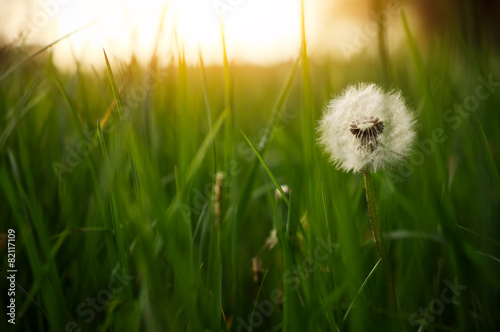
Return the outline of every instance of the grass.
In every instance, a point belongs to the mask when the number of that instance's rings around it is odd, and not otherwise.
[[[361,174],[345,174],[331,166],[315,144],[315,127],[329,96],[352,82],[371,81],[386,85],[387,73],[378,69],[378,60],[360,56],[348,63],[315,59],[307,52],[304,23],[302,47],[295,60],[266,68],[229,62],[224,48],[222,67],[204,65],[202,53],[198,66],[187,65],[181,48],[176,63],[163,68],[119,61],[110,49],[103,59],[104,70],[86,70],[81,66],[72,74],[55,68],[49,47],[18,64],[9,57],[0,64],[0,202],[1,233],[2,315],[6,318],[7,260],[5,240],[8,228],[16,231],[16,326],[0,320],[1,331],[91,331],[367,331],[411,331],[425,325],[429,331],[494,331],[499,326],[500,216],[498,189],[500,87],[482,88],[489,96],[479,100],[472,114],[466,108],[481,83],[478,78],[500,82],[497,55],[479,51],[461,56],[462,48],[444,37],[430,51],[420,48],[409,21],[402,17],[409,48],[390,54],[383,52],[391,79],[390,86],[401,88],[407,101],[416,110],[420,123],[418,145],[400,169],[372,174],[387,252],[393,266],[399,312],[395,314],[387,307],[382,271],[372,237]],[[225,174],[220,186],[221,223],[217,225],[214,211],[213,190],[219,170]],[[271,249],[265,243],[272,229],[276,229],[277,245]],[[252,257],[259,257],[263,271],[252,271]],[[474,66],[465,61],[473,56]]]

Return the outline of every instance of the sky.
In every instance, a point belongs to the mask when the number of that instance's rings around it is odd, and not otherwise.
[[[188,62],[196,64],[200,51],[206,63],[220,63],[222,46],[220,16],[222,19],[229,59],[243,62],[263,64],[286,61],[297,56],[300,48],[301,0],[170,0],[166,1],[144,0],[0,0],[0,30],[6,42],[44,45],[81,27],[92,24],[56,46],[54,52],[55,61],[63,65],[74,63],[74,59],[84,63],[102,63],[102,48],[112,57],[125,60],[133,53],[141,60],[149,60],[158,39],[158,53],[162,59],[168,59],[183,49]],[[395,0],[380,12],[370,10],[369,0],[304,0],[307,41],[309,50],[317,54],[330,56],[349,61],[359,53],[376,54],[376,22],[380,19],[388,20],[391,37],[391,47],[399,45],[402,37],[398,27],[400,19],[397,10],[406,6],[406,0]],[[158,34],[160,25],[164,26],[162,32]]]

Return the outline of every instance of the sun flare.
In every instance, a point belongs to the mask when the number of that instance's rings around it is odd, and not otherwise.
[[[184,51],[188,62],[197,62],[199,50],[208,62],[220,62],[222,41],[221,26],[222,21],[229,56],[249,62],[268,62],[284,60],[294,56],[300,46],[300,0],[278,0],[270,3],[263,0],[246,1],[224,0],[209,1],[203,0],[177,0],[168,2],[151,0],[139,3],[135,1],[101,0],[76,0],[59,6],[60,15],[57,15],[56,35],[60,36],[93,22],[91,26],[71,37],[69,43],[57,50],[56,55],[62,62],[69,49],[78,60],[101,60],[101,48],[106,48],[114,56],[126,59],[132,54],[143,59],[150,57],[158,39],[158,52],[167,58],[180,50]]]

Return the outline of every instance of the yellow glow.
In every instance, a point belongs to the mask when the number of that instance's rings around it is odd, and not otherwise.
[[[147,61],[153,53],[161,22],[164,28],[158,43],[158,54],[160,61],[166,62],[183,50],[188,62],[197,63],[199,50],[207,63],[222,63],[222,40],[218,9],[222,14],[228,57],[232,60],[262,64],[288,60],[298,55],[301,41],[300,18],[300,0],[81,0],[0,0],[0,7],[9,11],[0,12],[0,18],[6,28],[3,32],[13,41],[20,33],[28,31],[27,43],[46,44],[97,19],[94,25],[81,31],[54,47],[55,59],[59,65],[73,64],[73,59],[98,66],[103,66],[102,51],[104,47],[112,60],[128,61],[134,53],[139,59]],[[348,61],[359,54],[377,56],[376,37],[369,31],[375,22],[369,11],[369,0],[304,0],[308,50],[315,55],[325,55]],[[391,12],[388,16],[391,41],[400,41],[402,37],[394,34],[403,30],[396,25],[400,22],[398,12]],[[398,46],[398,42],[390,42],[390,50]]]
[[[137,1],[104,0],[76,0],[67,7],[63,7],[57,21],[57,36],[63,35],[96,20],[96,23],[71,37],[69,42],[78,60],[87,60],[102,59],[102,48],[107,49],[110,53],[119,58],[126,59],[133,53],[142,56],[147,56],[146,52],[152,50],[159,21],[160,4],[152,1],[150,5],[139,6]],[[67,49],[61,48],[57,55],[63,58],[67,55]]]
[[[300,47],[300,0],[176,0],[167,2],[150,0],[146,1],[118,0],[68,0],[68,3],[60,6],[60,12],[57,16],[57,35],[61,36],[97,19],[97,23],[72,37],[66,45],[58,48],[55,56],[63,62],[69,51],[73,52],[78,60],[94,62],[102,61],[102,48],[106,49],[109,55],[126,61],[132,53],[145,60],[152,55],[163,9],[167,5],[164,20],[164,28],[159,45],[160,54],[166,58],[183,48],[188,61],[197,62],[199,49],[207,62],[220,62],[222,46],[218,11],[222,16],[228,53],[229,57],[248,62],[265,62],[286,60],[297,55]]]

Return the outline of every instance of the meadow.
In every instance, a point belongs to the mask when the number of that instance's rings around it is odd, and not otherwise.
[[[469,40],[455,31],[421,46],[403,15],[406,45],[382,59],[362,53],[348,62],[310,56],[304,42],[295,59],[268,67],[235,62],[221,49],[222,66],[204,65],[202,54],[197,65],[187,64],[181,48],[168,66],[158,66],[156,53],[147,64],[112,56],[114,50],[104,50],[101,69],[78,65],[73,73],[58,68],[51,56],[51,46],[32,56],[20,47],[4,50],[0,64],[0,244],[2,284],[0,331],[496,331],[500,323],[500,204],[500,130],[500,68],[498,52],[486,45],[469,47]],[[418,137],[413,152],[399,167],[373,173],[376,199],[394,275],[398,312],[389,311],[372,234],[361,174],[338,171],[318,147],[316,127],[329,98],[356,82],[375,82],[387,89],[399,89],[418,118]],[[9,323],[10,288],[9,239],[15,239],[15,325]]]

